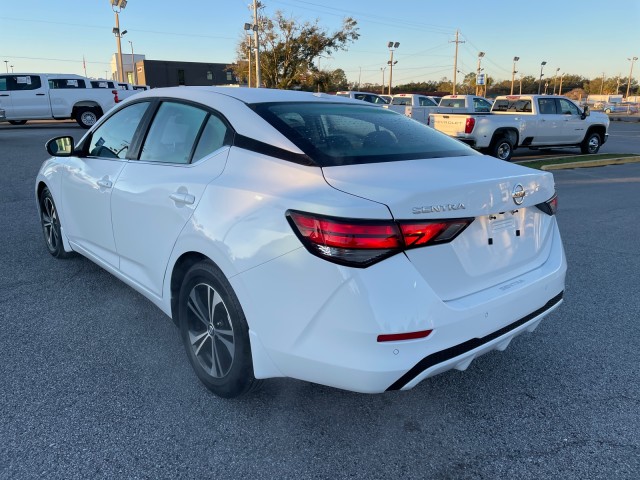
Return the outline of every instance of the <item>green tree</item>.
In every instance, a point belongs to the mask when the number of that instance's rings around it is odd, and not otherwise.
[[[317,77],[316,85],[326,85],[331,82],[326,78],[332,75],[319,72],[315,61],[322,55],[330,55],[337,50],[346,50],[348,45],[359,38],[356,20],[350,17],[344,18],[341,30],[330,32],[320,26],[318,20],[303,23],[291,17],[285,17],[284,12],[278,11],[271,18],[264,16],[260,18],[259,36],[260,40],[260,61],[262,82],[265,87],[286,89],[297,87],[307,86],[311,77]],[[239,60],[232,69],[239,78],[246,78],[247,63],[241,60],[246,58],[248,47],[247,40],[243,39],[238,45],[237,50]]]

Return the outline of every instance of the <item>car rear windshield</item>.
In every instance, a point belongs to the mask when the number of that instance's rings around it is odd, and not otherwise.
[[[473,149],[427,126],[395,112],[376,106],[318,102],[298,102],[294,103],[269,103],[252,105],[253,110],[277,129],[318,165],[322,167],[445,157],[479,155]]]

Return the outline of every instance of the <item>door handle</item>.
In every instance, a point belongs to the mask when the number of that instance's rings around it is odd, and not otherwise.
[[[43,93],[37,93],[36,96],[45,96],[45,94]]]
[[[102,179],[97,181],[98,186],[109,189],[110,188],[112,188],[113,184],[110,180],[106,179]]]
[[[172,200],[178,204],[182,204],[191,205],[195,203],[195,196],[192,195],[187,193],[177,192],[175,192],[169,195],[169,196]]]
[[[0,96],[6,97],[10,95],[8,94],[0,94]]]

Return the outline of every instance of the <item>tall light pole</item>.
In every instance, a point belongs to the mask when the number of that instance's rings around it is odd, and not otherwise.
[[[259,88],[261,84],[261,69],[260,65],[259,34],[259,26],[258,7],[257,0],[253,0],[254,20],[254,28],[253,26],[254,34],[255,52],[256,74],[256,87]]]
[[[559,87],[559,91],[558,95],[562,95],[562,88],[563,78],[565,74],[564,72],[563,74],[561,74]]]
[[[538,94],[542,93],[541,92],[542,82],[543,73],[543,69],[547,62],[546,61],[542,61],[541,63],[541,67],[539,81]]]
[[[554,84],[553,91],[553,95],[557,94],[556,93],[556,84],[558,72],[560,71],[560,70],[559,66],[556,70],[556,73],[554,75],[554,81],[553,86]]]
[[[395,42],[392,41],[388,42],[388,48],[390,52],[390,60],[387,62],[390,67],[389,85],[388,92],[389,95],[392,95],[392,79],[393,67],[397,62],[397,60],[394,62],[393,58],[394,50],[398,48],[400,44],[399,42]]]
[[[516,56],[514,57],[513,58],[512,78],[511,85],[511,90],[510,94],[513,95],[514,85],[515,74],[517,73],[516,68],[516,62],[521,58]]]
[[[477,77],[476,75],[476,96],[480,95],[479,94],[479,87],[477,83],[477,81],[480,75],[481,71],[481,60],[483,56],[484,58],[485,52],[480,51],[478,54]]]
[[[132,79],[133,83],[137,85],[137,76],[135,63],[134,56],[134,50],[132,41],[128,41],[129,45],[130,43],[131,53],[132,73]]]
[[[5,60],[4,63],[5,61],[6,69],[6,73],[9,73],[8,67],[9,61]]]
[[[252,69],[251,65],[252,45],[252,41],[251,32],[253,32],[253,25],[249,23],[244,23],[244,29],[247,33],[248,43],[248,57],[247,55],[248,61],[248,88],[251,88],[251,69]]]
[[[385,75],[385,71],[387,67],[381,67],[380,69],[382,73],[381,93],[384,94]]]
[[[629,76],[626,94],[625,99],[628,99],[630,91],[630,87],[632,80],[633,66],[634,62],[638,60],[638,57],[627,58],[631,63],[630,73]]]
[[[121,37],[126,34],[126,30],[120,34],[119,19],[119,14],[126,6],[128,0],[110,0],[111,5],[113,10],[115,14],[115,27],[113,28],[113,32],[116,37],[117,45],[117,67],[118,79],[119,83],[124,81],[123,69],[123,65],[121,43]]]

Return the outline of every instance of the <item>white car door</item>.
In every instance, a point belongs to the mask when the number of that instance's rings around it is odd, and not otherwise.
[[[113,230],[122,273],[155,295],[161,296],[164,276],[168,261],[178,236],[193,213],[207,185],[223,172],[231,137],[231,130],[221,118],[201,108],[181,103],[165,101],[159,106],[137,160],[128,162],[117,180],[112,197]]]
[[[2,95],[9,95],[10,109],[5,108],[7,118],[21,120],[46,118],[51,116],[51,109],[49,101],[47,85],[43,84],[44,79],[38,75],[6,75],[7,91],[2,93]]]
[[[554,97],[542,97],[537,99],[538,105],[538,128],[537,135],[534,139],[532,145],[553,145],[562,143],[563,116],[558,113],[556,102]]]
[[[62,178],[61,193],[62,208],[65,213],[65,231],[74,248],[86,254],[117,268],[118,261],[111,221],[111,197],[114,185],[127,161],[127,154],[137,128],[150,102],[141,102],[127,107],[115,113],[94,131],[89,139],[88,157],[71,157]]]
[[[558,111],[561,115],[562,119],[562,141],[566,144],[576,144],[582,141],[586,134],[587,123],[582,119],[581,112],[575,104],[564,98],[556,99],[558,103]]]

